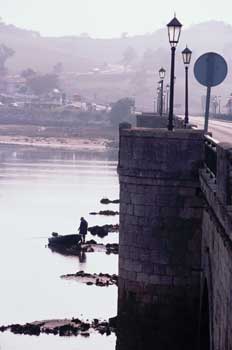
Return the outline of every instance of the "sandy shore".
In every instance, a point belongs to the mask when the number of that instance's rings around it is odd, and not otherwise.
[[[18,145],[23,146],[31,146],[61,149],[84,151],[90,150],[100,152],[106,151],[106,145],[108,141],[107,139],[98,139],[76,138],[72,138],[50,137],[38,137],[18,136],[0,135],[0,144]]]

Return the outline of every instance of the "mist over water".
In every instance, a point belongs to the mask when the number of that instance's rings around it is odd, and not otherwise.
[[[73,160],[52,159],[51,153],[41,159],[37,158],[23,159],[21,152],[19,159],[16,153],[9,152],[7,157],[0,161],[0,236],[1,240],[0,251],[1,268],[0,279],[1,290],[0,307],[0,324],[23,323],[37,320],[70,318],[77,317],[84,320],[96,318],[105,319],[116,315],[117,301],[117,289],[114,285],[106,288],[85,285],[72,280],[63,280],[59,277],[64,274],[74,273],[80,270],[92,273],[118,273],[117,269],[118,259],[117,255],[107,255],[103,253],[87,253],[85,262],[81,263],[77,257],[66,257],[50,251],[46,246],[48,238],[53,231],[63,234],[77,233],[80,217],[84,216],[91,226],[95,225],[114,224],[118,222],[118,217],[89,216],[89,212],[107,209],[118,210],[118,205],[105,206],[100,204],[100,199],[104,196],[114,199],[118,198],[118,181],[116,169],[116,162],[72,159]],[[92,349],[92,346],[110,349],[114,349],[115,337],[111,336],[107,338],[94,334],[87,340],[80,337],[69,339],[64,339],[43,335],[39,337],[17,336],[7,333],[0,335],[0,345],[2,350],[17,349],[75,349],[80,345],[80,349]],[[118,243],[118,233],[111,233],[108,237],[101,239],[93,238],[102,243]],[[88,234],[87,239],[91,239],[92,235]]]

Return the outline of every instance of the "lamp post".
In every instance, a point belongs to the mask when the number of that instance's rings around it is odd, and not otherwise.
[[[160,88],[158,85],[157,90],[157,114],[161,113],[160,112]]]
[[[192,52],[187,46],[186,47],[182,52],[183,61],[185,66],[185,117],[184,122],[185,126],[189,123],[188,106],[188,68],[191,60]]]
[[[165,77],[165,73],[166,73],[165,69],[163,67],[159,70],[160,84],[160,96],[161,94],[160,99],[160,115],[162,118],[163,112],[163,81]]]
[[[169,104],[169,92],[170,86],[168,83],[166,86],[166,113],[168,116]]]
[[[217,100],[217,96],[213,96],[212,103],[212,107],[214,116],[216,116],[217,112],[218,101]]]
[[[221,96],[218,96],[218,104],[219,110],[219,114],[221,114]]]
[[[165,109],[166,103],[166,91],[164,91],[163,94],[163,103],[164,115],[166,113]]]
[[[172,131],[174,127],[173,122],[173,115],[174,95],[174,87],[175,67],[175,53],[176,47],[179,41],[182,25],[177,19],[178,18],[174,17],[171,22],[167,24],[168,30],[169,41],[171,46],[171,65],[170,86],[170,94],[169,109],[169,113],[168,130]]]
[[[154,109],[153,107],[154,111],[154,115],[156,112],[156,97],[154,95],[154,100],[153,101],[154,105],[153,103]]]

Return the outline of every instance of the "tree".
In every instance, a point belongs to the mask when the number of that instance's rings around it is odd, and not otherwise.
[[[165,66],[164,67],[169,65],[169,54],[167,50],[162,48],[156,49],[158,50],[153,50],[149,48],[147,48],[144,53],[141,62],[141,68],[147,71],[153,71],[158,70],[161,66]]]
[[[137,58],[137,54],[134,48],[133,47],[129,47],[124,51],[123,56],[123,61],[122,59],[123,64],[127,67],[129,65]]]
[[[28,79],[30,79],[36,76],[37,73],[33,70],[34,69],[29,68],[27,69],[26,69],[21,72],[21,76],[27,80]]]
[[[8,47],[3,44],[1,44],[0,47],[0,74],[6,74],[6,69],[5,64],[8,58],[12,57],[14,54],[15,53],[14,50]]]
[[[120,123],[126,121],[130,121],[132,107],[134,107],[134,99],[130,98],[124,98],[117,101],[117,102],[112,105],[112,110],[111,108],[110,116],[111,124],[114,126],[118,126],[119,124]]]
[[[147,84],[148,76],[147,72],[143,70],[138,70],[140,71],[136,71],[131,78],[131,80],[130,82],[132,86],[134,91],[138,94],[144,93],[148,88]]]
[[[157,55],[154,50],[153,50],[149,48],[145,50],[142,60],[142,66],[144,70],[154,70],[154,66],[156,63],[157,59]]]
[[[52,90],[59,87],[57,75],[53,74],[45,74],[47,75],[42,75],[36,76],[28,80],[27,81],[27,85],[35,94],[40,95],[49,93]]]
[[[53,68],[53,73],[59,75],[63,72],[63,66],[62,62],[59,62],[55,64]]]

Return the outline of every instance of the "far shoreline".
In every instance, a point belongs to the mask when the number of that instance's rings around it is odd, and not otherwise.
[[[18,136],[10,137],[12,136],[4,136],[0,135],[0,145],[19,146],[33,147],[54,149],[58,150],[75,151],[89,151],[100,152],[100,153],[108,151],[107,143],[110,141],[106,139],[99,139],[91,140],[87,138],[83,139],[78,138],[58,138],[54,137],[46,138],[28,137]]]

